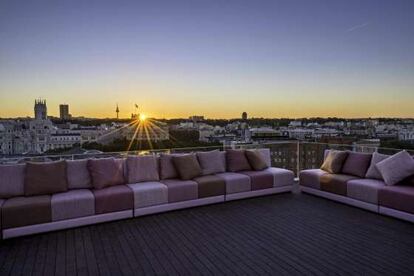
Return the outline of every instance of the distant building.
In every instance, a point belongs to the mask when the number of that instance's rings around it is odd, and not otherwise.
[[[59,105],[60,115],[60,119],[62,120],[66,120],[70,119],[71,115],[69,113],[69,105],[67,104],[61,104]]]
[[[190,120],[194,122],[194,123],[202,121],[204,121],[204,116],[194,115],[195,116],[190,116],[189,119]]]
[[[247,112],[243,112],[242,115],[242,120],[247,120]]]
[[[40,100],[35,100],[34,113],[36,121],[37,120],[46,120],[47,118],[47,111],[46,100],[44,100],[38,99]]]

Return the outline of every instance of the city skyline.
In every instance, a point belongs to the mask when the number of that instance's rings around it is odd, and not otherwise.
[[[32,116],[33,100],[40,97],[48,100],[49,114],[59,117],[59,104],[69,103],[72,115],[99,118],[114,118],[117,102],[120,109],[119,118],[129,118],[137,102],[148,117],[165,118],[186,118],[195,114],[202,114],[209,118],[239,118],[242,111],[246,111],[250,117],[278,118],[327,117],[355,118],[378,117],[412,118],[414,97],[414,38],[412,34],[414,19],[411,15],[414,9],[413,1],[255,1],[199,2],[169,1],[144,2],[126,1],[121,3],[113,1],[88,2],[82,1],[27,3],[12,1],[1,1],[0,9],[0,118]]]

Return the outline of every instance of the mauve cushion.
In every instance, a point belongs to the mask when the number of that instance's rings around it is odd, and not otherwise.
[[[414,160],[406,150],[405,150],[393,155],[386,159],[376,164],[376,167],[381,174],[383,178],[386,185],[394,185],[408,177],[414,175]]]
[[[225,152],[222,152],[218,150],[212,150],[214,151],[202,152],[197,152],[196,154],[199,162],[202,169],[202,175],[207,175],[225,172],[226,168],[225,159]]]
[[[92,184],[90,175],[87,166],[88,162],[87,158],[83,160],[68,160],[67,162],[67,166],[68,188],[71,189],[87,189],[92,188]]]
[[[26,162],[25,185],[25,196],[29,196],[42,195],[52,194],[62,192],[66,192],[68,188],[67,177],[67,168],[66,161],[62,160],[61,161],[38,163]]]
[[[261,153],[268,167],[271,167],[271,157],[270,148],[258,148],[260,149],[255,149]]]
[[[344,151],[330,150],[324,161],[324,162],[321,167],[321,169],[330,173],[337,174],[335,173],[340,173],[343,165],[349,153]]]
[[[132,184],[135,183],[149,181],[158,181],[159,179],[157,159],[156,156],[150,155],[145,156],[131,156],[127,157],[126,161],[128,172],[128,183]]]
[[[226,150],[226,163],[227,171],[232,172],[242,171],[247,170],[245,171],[252,170],[252,169],[245,154],[245,150],[236,150],[228,149],[230,150]]]
[[[256,150],[246,150],[245,153],[246,156],[250,165],[254,170],[258,171],[263,170],[269,167],[267,164],[265,159],[263,155],[260,151]]]
[[[172,158],[173,162],[176,169],[179,175],[182,180],[189,180],[199,176],[202,174],[202,170],[200,165],[195,154],[184,154],[186,155],[174,156]]]
[[[113,158],[103,158],[101,159],[92,159],[88,160],[88,169],[90,173],[92,181],[92,184],[95,189],[100,189],[111,186],[123,184],[125,183],[124,176],[124,170],[122,162],[118,161]]]
[[[342,173],[357,176],[364,178],[368,168],[369,167],[371,162],[372,154],[354,152],[350,151],[342,168]]]
[[[20,196],[24,195],[24,188],[25,168],[25,164],[18,164],[14,165],[0,165],[0,198],[8,198],[13,197]]]
[[[172,157],[181,155],[183,154],[161,154],[160,157],[159,161],[160,169],[160,178],[163,179],[173,179],[178,177],[178,173],[176,169],[172,160]]]
[[[372,156],[371,162],[369,167],[365,176],[365,178],[369,178],[374,179],[383,180],[383,179],[380,173],[376,167],[376,164],[384,160],[389,157],[391,157],[389,155],[381,154],[377,152],[374,152]]]

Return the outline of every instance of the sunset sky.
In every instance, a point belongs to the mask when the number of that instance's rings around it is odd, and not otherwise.
[[[33,100],[40,97],[47,100],[49,115],[58,116],[58,104],[69,103],[71,115],[93,117],[115,117],[115,109],[118,102],[121,117],[129,117],[136,102],[147,115],[158,118],[187,117],[191,115],[203,115],[210,118],[239,118],[244,110],[251,117],[311,117],[318,116],[357,117],[414,117],[414,1],[313,0],[257,1],[114,1],[39,1],[1,0],[0,5],[0,117],[33,116]]]

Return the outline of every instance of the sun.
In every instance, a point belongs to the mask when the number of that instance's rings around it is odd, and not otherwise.
[[[139,116],[139,120],[143,122],[147,119],[147,116],[144,114],[140,114]]]

